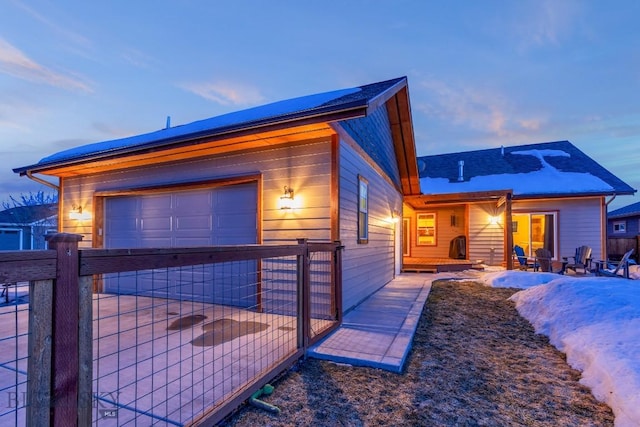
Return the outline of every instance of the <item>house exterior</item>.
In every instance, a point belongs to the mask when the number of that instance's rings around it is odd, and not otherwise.
[[[470,261],[513,268],[513,245],[523,247],[527,256],[535,256],[535,249],[542,247],[549,249],[555,260],[574,255],[576,248],[583,245],[591,246],[593,259],[606,259],[606,225],[608,197],[633,194],[635,190],[608,171],[568,141],[541,143],[420,157],[418,163],[422,194],[405,197],[404,219],[407,242],[403,249],[405,258],[448,257],[453,239],[461,235],[466,244],[465,255]]]
[[[44,205],[22,206],[18,206],[0,211],[0,250],[21,250],[46,249],[45,235],[56,231],[57,225],[57,204],[42,204]]]
[[[17,173],[28,176],[43,175],[59,178],[59,231],[84,235],[81,245],[97,248],[167,247],[263,243],[290,243],[297,238],[338,241],[343,243],[343,307],[345,312],[392,279],[401,269],[401,221],[404,196],[416,195],[420,192],[407,80],[402,78],[288,100],[117,140],[94,143],[53,154],[35,164],[13,169]]]
[[[607,218],[607,235],[612,238],[634,238],[640,234],[640,202],[634,203],[609,212]]]
[[[607,218],[607,237],[608,259],[615,260],[620,260],[628,250],[634,249],[634,253],[630,257],[637,262],[640,261],[640,202],[637,202],[609,212]]]

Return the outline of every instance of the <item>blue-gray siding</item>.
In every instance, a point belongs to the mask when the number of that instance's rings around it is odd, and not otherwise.
[[[393,211],[402,212],[402,197],[394,187],[378,173],[346,142],[342,141],[340,145],[340,239],[345,247],[343,254],[343,306],[345,311],[349,310],[375,291],[394,278],[395,258],[394,223],[390,221]],[[367,244],[359,244],[357,237],[358,175],[363,176],[368,182],[369,239]]]

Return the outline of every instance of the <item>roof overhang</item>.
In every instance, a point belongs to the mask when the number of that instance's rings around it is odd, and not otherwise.
[[[463,204],[467,203],[495,201],[497,203],[501,203],[502,199],[513,193],[512,190],[504,189],[506,190],[486,191],[443,194],[419,195],[406,196],[403,201],[408,204],[414,209],[422,209],[435,206],[442,205]]]
[[[395,94],[386,101],[386,105],[390,123],[395,153],[398,164],[403,194],[407,196],[420,194],[420,184],[417,163],[417,158],[408,91],[407,80],[403,80],[404,85],[395,92]]]
[[[265,146],[282,143],[289,139],[299,139],[300,135],[306,133],[308,137],[315,138],[319,133],[325,136],[333,133],[328,125],[329,122],[344,120],[365,116],[368,110],[368,104],[362,100],[343,105],[338,109],[331,107],[317,109],[311,112],[307,111],[225,127],[206,130],[164,139],[160,138],[144,144],[107,150],[75,158],[35,164],[12,170],[22,176],[33,173],[64,177],[83,174],[84,164],[94,164],[101,170],[118,169],[129,166],[133,163],[147,159],[154,159],[158,161],[166,155],[180,157],[179,153],[198,151],[204,155],[243,149],[247,146]],[[119,166],[126,157],[128,166]],[[263,139],[263,143],[256,142]],[[197,150],[192,149],[197,145]]]

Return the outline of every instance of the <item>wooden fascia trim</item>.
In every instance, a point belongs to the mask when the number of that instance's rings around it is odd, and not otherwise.
[[[390,124],[396,158],[400,174],[403,194],[408,195],[413,195],[420,194],[420,186],[417,163],[417,155],[415,147],[415,143],[407,87],[405,86],[390,99],[386,103],[387,110]]]
[[[456,204],[469,203],[495,200],[496,204],[501,198],[511,194],[511,190],[502,190],[500,191],[488,191],[468,193],[454,193],[444,194],[418,195],[406,196],[405,201],[415,207],[423,208],[423,206],[441,204]]]
[[[40,173],[63,177],[79,176],[119,169],[124,169],[149,164],[165,163],[187,159],[245,150],[269,147],[290,143],[330,137],[335,131],[326,123],[317,123],[308,125],[262,133],[255,133],[224,139],[215,138],[195,140],[175,146],[149,149],[127,154],[115,154],[90,161],[79,161],[74,163],[40,171]]]

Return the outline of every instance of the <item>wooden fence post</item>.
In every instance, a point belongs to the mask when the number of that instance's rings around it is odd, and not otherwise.
[[[343,318],[342,310],[343,312],[342,293],[342,253],[345,246],[342,246],[340,241],[335,241],[336,247],[334,251],[334,273],[333,278],[334,282],[333,291],[335,294],[332,299],[332,301],[335,301],[335,309],[336,321],[341,325]]]
[[[311,327],[310,316],[310,262],[308,246],[308,239],[304,238],[297,239],[299,245],[304,245],[303,255],[298,256],[298,284],[297,288],[298,300],[298,345],[306,350],[310,340]]]
[[[31,281],[29,285],[29,322],[28,357],[27,407],[26,426],[31,427],[46,426],[50,425],[50,415],[51,397],[50,393],[51,375],[51,349],[52,324],[51,309],[53,286],[53,280],[43,280],[41,281]]]
[[[79,372],[79,303],[80,299],[79,282],[79,259],[78,242],[82,240],[82,236],[68,233],[60,233],[46,236],[50,248],[56,251],[57,257],[56,279],[53,286],[52,305],[52,356],[51,370],[52,374],[51,383],[51,420],[50,425],[63,427],[78,426],[79,388],[78,390]]]

